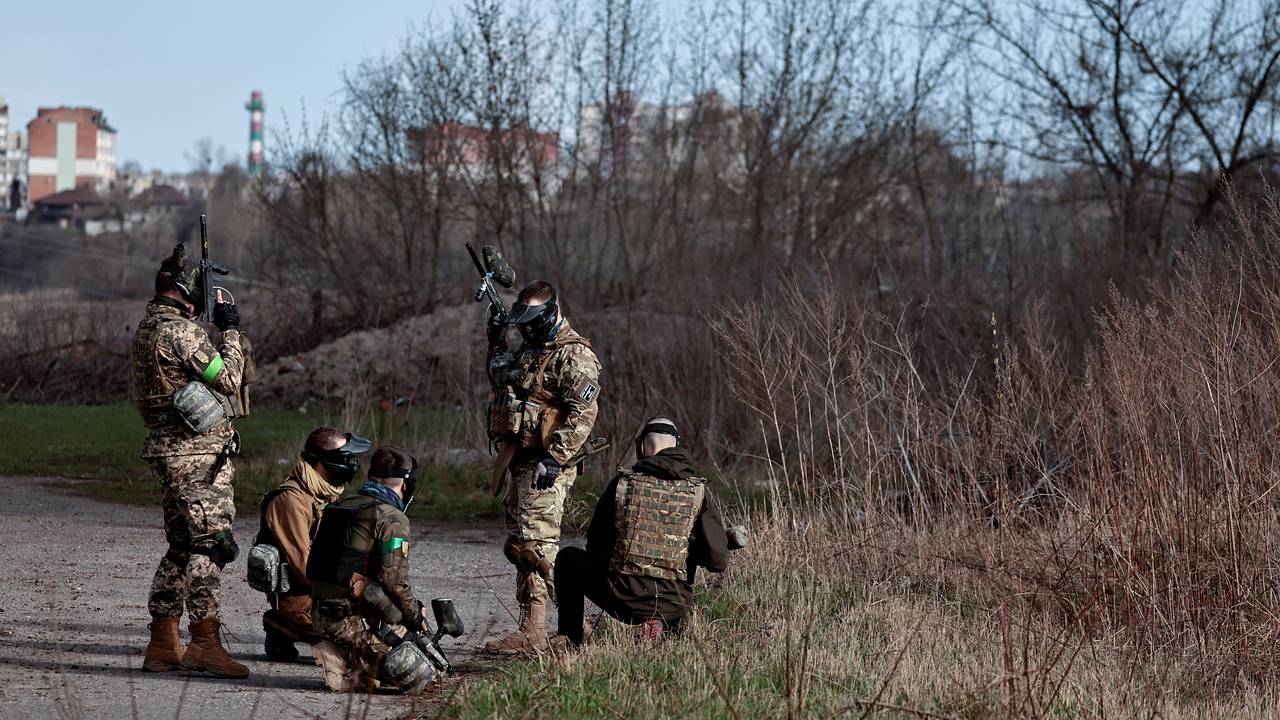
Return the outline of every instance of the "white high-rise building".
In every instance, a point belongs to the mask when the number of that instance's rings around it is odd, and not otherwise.
[[[26,195],[26,165],[27,151],[25,135],[21,130],[11,129],[10,124],[9,109],[4,97],[0,95],[0,210],[15,210],[23,205]],[[18,190],[17,205],[13,203],[13,183],[16,179],[19,183]]]

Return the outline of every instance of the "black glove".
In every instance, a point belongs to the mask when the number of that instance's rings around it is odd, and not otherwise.
[[[215,326],[221,331],[234,330],[238,330],[240,322],[237,306],[232,303],[215,303],[213,313],[213,321]]]
[[[490,316],[487,322],[486,329],[489,346],[500,351],[505,351],[507,347],[505,336],[507,323],[505,314],[491,306],[490,311]]]
[[[558,463],[552,458],[548,456],[543,459],[534,467],[531,486],[536,489],[541,490],[546,490],[553,487],[561,473],[562,469]]]

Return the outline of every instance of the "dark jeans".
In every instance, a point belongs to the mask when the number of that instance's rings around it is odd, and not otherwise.
[[[559,551],[555,565],[554,577],[557,594],[559,623],[558,632],[574,645],[579,645],[583,642],[584,600],[589,599],[603,611],[618,621],[631,625],[636,625],[652,620],[661,621],[666,628],[679,632],[682,617],[664,618],[656,614],[652,601],[632,600],[617,597],[610,583],[606,568],[591,563],[585,550],[569,546]]]
[[[574,645],[581,645],[583,641],[583,627],[585,611],[584,602],[586,597],[602,608],[608,607],[610,591],[604,569],[591,567],[586,551],[581,548],[567,547],[560,550],[556,559],[554,577],[557,596],[558,632]]]

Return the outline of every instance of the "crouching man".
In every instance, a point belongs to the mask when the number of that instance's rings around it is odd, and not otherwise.
[[[559,609],[559,632],[575,648],[583,642],[584,596],[624,624],[643,625],[646,637],[659,638],[666,629],[677,629],[692,606],[692,590],[698,565],[716,573],[727,568],[728,542],[720,510],[683,449],[678,446],[679,433],[673,423],[664,417],[647,421],[636,438],[637,464],[613,478],[597,504],[588,533],[586,549],[564,548],[558,555],[554,573]]]
[[[307,563],[324,507],[337,500],[359,470],[360,460],[372,447],[367,439],[329,427],[321,427],[309,434],[294,467],[287,478],[264,496],[261,505],[260,529],[249,562],[251,586],[256,578],[258,552],[264,545],[274,549],[282,568],[262,571],[256,589],[264,591],[271,606],[263,615],[265,653],[270,660],[292,661],[299,655],[294,643],[310,644],[314,657],[323,661],[333,656],[334,649],[314,627],[311,618],[311,585],[306,576]],[[274,576],[280,575],[285,581],[280,583]]]
[[[357,494],[325,507],[307,565],[307,577],[312,587],[312,619],[315,629],[335,644],[348,670],[344,678],[334,678],[326,665],[326,687],[342,691],[375,689],[381,672],[383,659],[390,648],[372,630],[382,621],[382,614],[366,600],[369,584],[376,584],[402,617],[399,624],[416,633],[425,629],[425,612],[408,581],[410,525],[405,513],[414,493],[418,469],[416,461],[403,449],[389,446],[380,448],[371,456],[369,477]]]

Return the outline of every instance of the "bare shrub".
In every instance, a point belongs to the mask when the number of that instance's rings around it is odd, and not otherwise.
[[[1029,323],[1013,343],[997,318],[989,346],[976,348],[970,372],[955,378],[931,379],[919,373],[915,340],[897,317],[887,318],[832,290],[806,294],[790,284],[769,307],[746,303],[719,328],[732,366],[735,393],[759,428],[761,453],[781,526],[826,552],[831,546],[813,540],[812,532],[831,532],[861,539],[853,572],[877,581],[912,581],[984,607],[1032,608],[1081,643],[1109,637],[1144,662],[1218,688],[1275,678],[1273,608],[1276,583],[1275,447],[1280,388],[1274,360],[1280,350],[1280,265],[1275,258],[1280,211],[1275,199],[1256,209],[1233,198],[1233,221],[1225,249],[1205,248],[1185,255],[1172,285],[1153,289],[1153,301],[1142,304],[1115,296],[1100,314],[1101,336],[1082,371],[1070,374],[1044,328]],[[994,383],[974,382],[981,366],[990,366]]]

